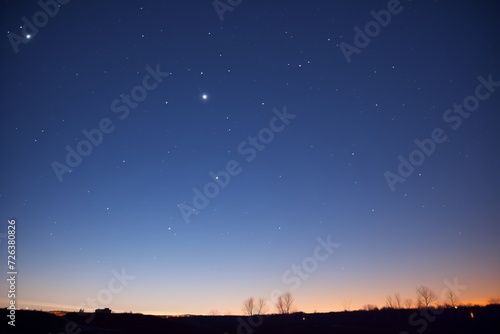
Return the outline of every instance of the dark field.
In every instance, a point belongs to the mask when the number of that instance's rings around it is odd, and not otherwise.
[[[483,333],[500,334],[500,306],[464,307],[458,309],[430,310],[393,310],[363,311],[305,314],[297,313],[287,315],[269,315],[249,317],[245,316],[201,316],[165,317],[137,314],[111,314],[71,313],[61,316],[39,311],[17,311],[15,329],[7,324],[7,309],[2,309],[2,333],[102,334],[121,333],[125,334],[140,333],[199,333],[258,334],[285,333],[289,334],[330,333],[346,334],[355,333],[426,333],[430,334]]]

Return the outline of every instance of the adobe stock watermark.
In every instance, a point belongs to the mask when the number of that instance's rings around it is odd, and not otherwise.
[[[387,9],[383,9],[377,12],[373,10],[370,11],[370,15],[374,18],[374,20],[367,22],[364,27],[364,31],[356,25],[354,28],[355,34],[353,40],[354,46],[346,42],[341,42],[339,46],[348,64],[351,64],[353,54],[358,54],[370,44],[372,38],[376,37],[381,33],[382,27],[385,28],[390,24],[393,15],[400,14],[404,9],[399,0],[389,0],[387,4]]]
[[[423,333],[427,329],[428,325],[436,320],[438,316],[444,312],[444,308],[434,307],[429,308],[421,308],[417,310],[410,315],[408,319],[409,324],[413,327],[419,327],[414,329],[419,333]],[[451,292],[454,296],[458,297],[461,295],[461,291],[467,289],[467,285],[459,285],[457,276],[455,277],[453,283],[446,279],[443,282],[446,287],[442,289],[439,296],[439,300],[445,300],[447,293]],[[410,334],[410,331],[402,331],[398,334]]]
[[[307,280],[310,276],[312,274],[318,270],[320,263],[327,261],[334,252],[334,250],[340,247],[340,244],[332,242],[330,235],[327,235],[326,240],[320,237],[316,238],[318,244],[314,249],[312,255],[304,258],[299,265],[293,263],[290,269],[285,270],[281,276],[282,283],[290,286],[289,291],[296,291],[301,285],[303,281]],[[249,315],[246,320],[241,316],[237,318],[238,325],[237,330],[237,334],[244,334],[253,333],[255,329],[259,327],[264,323],[264,317],[260,314],[255,315]],[[279,289],[272,290],[268,299],[273,304],[283,293],[283,291]],[[230,334],[226,332],[223,334]]]
[[[242,0],[213,0],[212,4],[221,22],[224,21],[224,13],[227,12],[231,12],[244,1]]]
[[[35,37],[38,33],[39,29],[44,27],[49,23],[49,18],[54,18],[58,14],[61,5],[64,5],[70,2],[70,0],[39,0],[38,4],[42,10],[36,12],[31,16],[31,21],[25,16],[22,17],[21,31],[22,35],[21,36],[9,31],[7,37],[16,55],[19,51],[19,46],[22,44],[27,44],[30,39]]]
[[[65,164],[57,161],[52,161],[51,166],[59,182],[63,182],[63,175],[71,172],[82,163],[84,157],[88,157],[96,147],[102,143],[105,135],[111,134],[116,128],[111,119],[107,117],[103,117],[99,122],[97,127],[89,130],[85,129],[81,132],[84,138],[77,143],[74,148],[70,145],[65,146],[66,151]],[[158,63],[154,69],[149,66],[144,67],[147,73],[142,80],[142,84],[136,86],[132,88],[130,94],[122,94],[110,103],[110,108],[113,113],[118,114],[118,118],[122,121],[128,117],[131,109],[137,108],[140,102],[144,101],[147,97],[149,92],[157,88],[170,73],[161,71]]]
[[[402,183],[414,173],[417,167],[422,165],[436,150],[438,144],[444,143],[448,138],[443,128],[437,127],[431,131],[430,137],[422,140],[415,139],[414,141],[416,148],[408,154],[408,158],[403,157],[403,155],[398,155],[399,164],[396,173],[389,171],[384,172],[385,179],[391,191],[394,192],[398,183]],[[477,112],[481,101],[486,101],[495,91],[495,87],[500,87],[500,81],[494,81],[491,72],[486,80],[483,76],[476,77],[479,82],[474,91],[474,94],[466,97],[461,104],[454,103],[452,108],[445,110],[442,117],[444,122],[453,130],[457,130],[461,127],[463,120],[469,118],[472,112]]]
[[[113,296],[122,292],[129,284],[129,282],[134,280],[136,276],[127,275],[125,272],[125,268],[121,268],[121,273],[113,269],[111,272],[113,276],[108,282],[107,287],[98,291],[95,297],[88,297],[85,303],[79,305],[83,309],[88,306],[91,310],[88,317],[85,321],[86,324],[90,324],[94,320],[95,316],[94,310],[109,305],[113,299]],[[72,334],[79,333],[82,331],[78,324],[73,321],[69,321],[65,326],[65,331],[57,333],[55,334]],[[85,312],[79,312],[79,316],[86,316]]]
[[[211,180],[206,183],[201,189],[195,188],[192,189],[194,195],[192,199],[192,206],[185,203],[178,204],[179,211],[187,225],[190,223],[192,215],[197,215],[210,204],[210,200],[216,198],[220,193],[220,191],[228,186],[232,177],[239,175],[244,169],[237,160],[229,160],[225,165],[225,169],[215,173],[211,170],[208,174]],[[271,111],[275,114],[270,120],[267,127],[262,128],[255,136],[250,135],[238,145],[237,151],[248,163],[254,161],[259,152],[263,151],[274,139],[276,134],[283,131],[297,115],[288,113],[285,105],[282,112],[275,108]]]
[[[325,240],[320,237],[316,238],[318,244],[315,248],[312,255],[303,259],[300,265],[293,264],[290,269],[283,272],[281,279],[284,284],[291,285],[289,290],[294,291],[301,287],[302,282],[308,279],[312,273],[316,272],[319,267],[319,264],[328,260],[333,253],[335,249],[339,248],[341,244],[332,242],[330,234],[328,235]],[[276,288],[271,294],[271,299],[274,300],[284,292]]]

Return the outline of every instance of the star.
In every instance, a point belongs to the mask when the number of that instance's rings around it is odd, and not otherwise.
[[[208,95],[207,94],[203,94],[202,97],[203,100],[207,100],[208,99]]]

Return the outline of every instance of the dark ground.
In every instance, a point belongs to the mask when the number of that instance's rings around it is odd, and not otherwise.
[[[177,333],[188,334],[192,333],[247,334],[303,334],[311,334],[334,333],[338,334],[365,333],[388,333],[401,334],[405,333],[452,334],[468,333],[473,334],[500,334],[500,305],[483,307],[464,307],[457,309],[431,310],[393,310],[363,311],[305,314],[300,312],[289,315],[267,315],[262,317],[210,316],[162,317],[138,314],[111,314],[71,313],[61,316],[39,311],[16,311],[15,328],[7,324],[7,309],[1,309],[2,318],[1,333],[87,334]]]

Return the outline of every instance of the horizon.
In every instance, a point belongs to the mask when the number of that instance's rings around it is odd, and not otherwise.
[[[111,309],[111,314],[134,314],[158,316],[170,316],[174,317],[191,316],[249,316],[243,312],[239,313],[226,313],[222,312],[215,314],[211,314],[208,312],[205,314],[177,313],[178,314],[170,313],[157,313],[145,311],[143,312],[136,312],[132,310],[127,311],[121,310],[116,310]],[[377,307],[372,310],[366,310],[361,307],[348,310],[334,310],[318,312],[305,312],[301,310],[297,310],[291,313],[303,313],[307,314],[324,313],[336,313],[347,312],[364,311],[362,312],[376,311],[388,309],[397,310],[414,310],[419,308],[413,305],[411,308],[404,307],[400,308],[390,308],[384,305],[380,307],[377,305],[373,305]],[[73,308],[72,310],[58,309],[50,309],[21,307],[20,310],[27,311],[39,311],[49,313],[78,313],[79,309],[67,306],[69,308]],[[480,307],[485,307],[491,305],[496,305],[490,303],[487,299],[471,301],[465,301],[454,307],[455,308]],[[259,315],[281,315],[275,310],[277,312],[268,312],[262,313]],[[440,307],[453,308],[449,306],[436,305],[431,308],[436,308]],[[95,310],[84,310],[84,313],[95,313]]]
[[[180,312],[174,313],[166,313],[143,310],[145,311],[123,310],[119,309],[117,310],[111,309],[112,313],[127,314],[129,313],[138,314],[160,316],[227,316],[245,316],[244,312],[240,311],[242,313],[227,313],[227,311],[222,311],[216,310],[218,314],[210,314],[210,311],[205,313],[184,313]],[[49,313],[56,312],[65,312],[69,313],[74,312],[78,312],[82,307],[67,305],[59,305],[62,307],[58,309],[46,309],[49,305],[37,303],[20,301],[21,305],[20,310],[35,311],[40,311]],[[489,299],[499,297],[489,297],[487,298],[472,300],[459,301],[458,307],[484,307],[490,305],[492,305]],[[348,310],[339,309],[335,310],[314,311],[310,312],[304,311],[299,309],[293,312],[301,312],[309,314],[318,313],[329,313],[359,311],[370,311],[363,309],[363,306],[370,303],[366,303],[359,307],[353,307]],[[273,305],[271,311],[267,311],[261,314],[263,315],[274,315],[279,314]],[[379,310],[387,308],[384,301],[381,305],[375,304],[371,304]],[[402,307],[399,309],[418,309],[417,305],[412,305],[412,308]],[[84,309],[84,313],[94,313],[96,310]],[[439,300],[434,307],[443,307]],[[25,306],[26,305],[31,305],[31,307]]]

